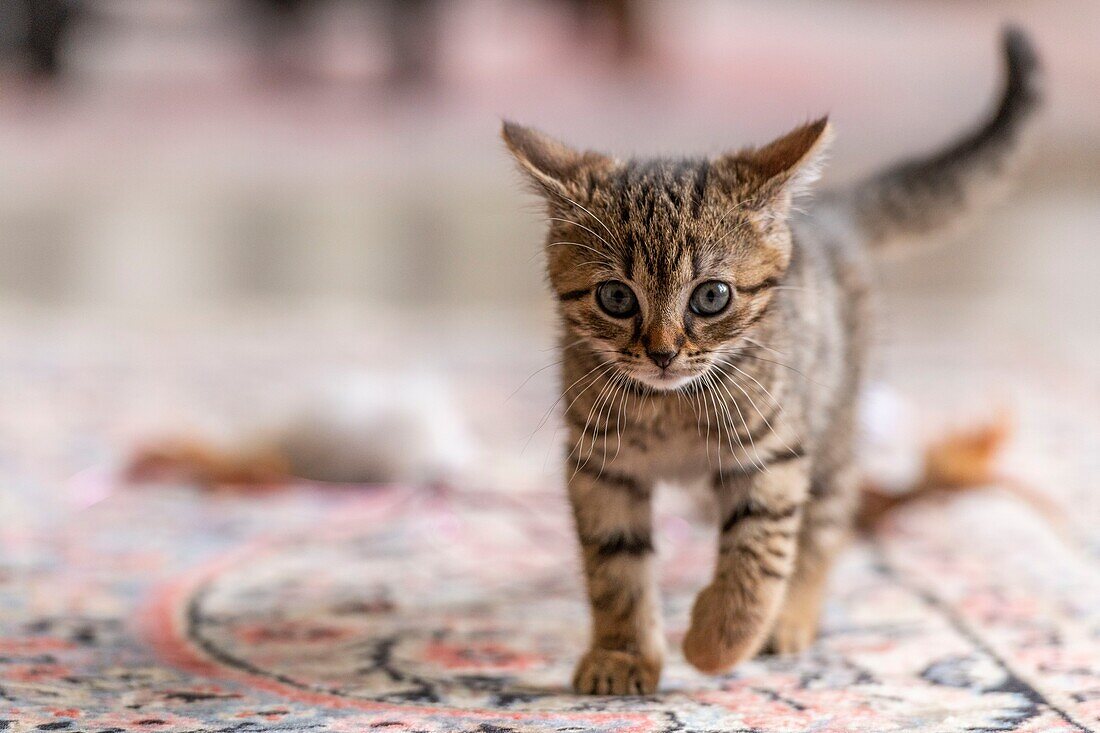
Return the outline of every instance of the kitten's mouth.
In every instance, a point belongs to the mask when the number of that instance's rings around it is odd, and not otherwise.
[[[628,372],[629,376],[646,387],[658,391],[672,391],[685,386],[699,377],[701,373],[690,371],[680,368],[670,368],[662,369],[654,368],[650,370],[640,370]]]

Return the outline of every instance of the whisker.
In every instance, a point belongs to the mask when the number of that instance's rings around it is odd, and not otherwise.
[[[574,450],[570,452],[569,456],[576,452],[579,460],[580,452],[583,448],[583,442],[595,410],[595,425],[598,425],[605,406],[609,401],[617,386],[621,382],[625,375],[619,372],[607,381],[596,398],[589,413]],[[594,432],[587,453],[582,463],[579,463],[573,474],[573,476],[590,461],[595,448],[596,436]],[[605,420],[604,431],[606,435],[607,424]],[[603,466],[599,474],[602,475]]]
[[[733,446],[730,424],[733,416],[728,412],[728,407],[717,392],[713,375],[704,372],[704,385],[708,392],[715,411],[716,425],[716,450],[719,472],[722,472],[722,427],[725,422],[727,434],[726,441],[736,462],[741,467],[741,463]]]
[[[736,350],[732,351],[725,350],[721,350],[716,353],[725,354],[735,356],[739,358],[750,359],[773,364],[787,369],[797,374],[811,383],[823,389],[829,389],[824,385],[796,368],[784,363],[747,353],[743,351]]]
[[[598,365],[577,380],[563,391],[543,416],[541,421],[528,437],[523,450],[525,451],[534,435],[539,431],[548,419],[554,408],[568,392],[581,381],[603,366],[602,371],[590,378],[588,382],[566,407],[563,413],[567,414],[574,404],[600,379],[616,366],[614,362],[605,362]],[[549,447],[543,464],[549,458]],[[555,429],[555,439],[557,434]]]
[[[591,265],[598,265],[603,267],[604,269],[599,270],[594,274],[604,276],[610,278],[620,277],[619,273],[614,269],[602,261],[594,260],[587,260],[576,264],[575,267],[579,267]]]
[[[733,363],[720,360],[720,363],[730,367],[749,379],[775,404],[779,415],[795,435],[797,441],[802,442],[797,433],[785,418],[785,412],[781,403],[768,391],[766,387],[750,374],[742,370]],[[732,382],[746,397],[751,405],[757,412],[771,433],[777,437],[792,454],[794,450],[772,425],[746,390],[739,384],[738,380],[731,377]]]
[[[718,461],[718,473],[722,474],[722,424],[720,420],[722,416],[718,408],[718,404],[713,391],[710,380],[707,378],[711,375],[703,373],[703,385],[706,390],[712,405],[715,409],[716,427],[716,453]],[[708,462],[709,460],[709,439],[708,441]],[[732,452],[732,441],[730,445]]]
[[[582,337],[561,346],[551,347],[553,350],[558,348],[563,349],[575,348],[574,347],[586,341],[586,339]]]
[[[547,221],[555,221],[573,225],[585,230],[597,238],[610,249],[617,249],[612,245],[597,232],[581,223],[568,219],[557,217],[548,217]]]
[[[619,409],[616,418],[616,426],[617,444],[616,451],[612,458],[612,464],[618,456],[621,445],[620,421],[622,414],[622,400],[629,391],[627,387],[626,375],[622,375],[616,395],[612,399],[609,405],[604,431],[604,444],[603,457],[599,474],[601,476],[607,464],[607,435],[611,412],[617,397],[619,398]]]
[[[710,390],[716,405],[716,411],[719,424],[725,424],[727,436],[726,441],[732,455],[740,467],[740,461],[737,455],[737,451],[734,450],[730,426],[732,418],[725,400],[721,399],[716,387],[717,381],[712,374],[708,374],[710,385]],[[722,465],[721,450],[722,446],[721,433],[721,429],[719,429],[718,434],[717,446],[719,450],[719,473],[722,473]]]
[[[704,436],[704,442],[708,466],[711,466],[711,462],[709,442],[710,434],[710,406],[707,401],[707,395],[705,391],[706,386],[705,381],[701,381],[700,388],[697,392],[706,422],[706,430]]]
[[[698,390],[694,390],[688,396],[696,418],[697,435],[701,437],[702,431],[699,422],[698,395]]]
[[[765,345],[760,342],[749,337],[742,336],[742,340],[750,344],[781,357],[785,357],[786,355],[779,351],[771,347]]]
[[[597,438],[597,430],[601,430],[604,437],[603,444],[603,461],[600,471],[598,475],[602,475],[602,471],[606,464],[606,451],[607,445],[606,436],[610,419],[611,409],[614,399],[624,376],[620,371],[613,376],[610,384],[611,388],[607,391],[607,397],[597,413],[592,435],[590,441],[588,456],[586,458],[586,462],[590,459],[594,450]],[[607,409],[602,428],[598,428],[601,417]]]
[[[509,402],[530,380],[538,374],[548,369],[561,364],[566,360],[564,358],[551,363],[538,369],[532,373],[516,388],[512,391],[506,399],[505,403]]]
[[[736,203],[726,210],[712,229],[706,238],[708,244],[705,246],[710,246],[710,243],[720,227],[726,220],[729,215],[735,211],[739,210],[747,204],[747,201],[741,201]]]
[[[725,379],[718,382],[724,390],[732,403],[744,428],[745,434],[748,438],[756,461],[750,460],[756,467],[766,472],[769,470],[762,459],[756,446],[750,429],[736,399],[725,384]],[[735,435],[739,446],[743,452],[745,447],[739,431],[735,431]],[[728,378],[730,377],[715,362],[716,371]],[[733,386],[738,386],[735,382]],[[732,414],[730,419],[732,423]]]
[[[589,425],[598,406],[602,407],[602,401],[604,396],[608,391],[614,382],[614,378],[608,379],[601,388],[591,406],[577,442],[573,450],[567,455],[567,459],[572,457],[575,452],[579,458],[580,452],[583,448],[584,437],[588,430]],[[587,457],[584,464],[580,464],[574,472],[573,477],[582,465],[587,465]],[[591,455],[591,450],[589,456]]]
[[[739,224],[725,233],[725,234],[716,241],[712,242],[707,246],[716,247],[729,237],[740,232],[751,225],[751,222],[746,221]]]
[[[627,389],[625,383],[622,392],[622,398],[619,406],[619,410],[616,419],[616,451],[612,458],[612,464],[616,460],[621,449],[622,438],[621,423],[624,411],[628,409],[629,401],[631,390]]]
[[[589,210],[577,202],[561,193],[555,191],[556,195],[564,199],[586,213],[593,219],[600,224],[612,239],[617,239],[616,236],[606,224],[606,223]]]
[[[603,258],[608,264],[613,264],[612,258],[606,253],[586,244],[575,242],[562,240],[546,244],[545,248],[568,245],[575,246],[590,251]],[[531,257],[537,256],[537,253]]]
[[[754,467],[767,471],[753,440],[751,433],[748,429],[747,423],[736,399],[726,385],[724,379],[715,379],[715,383],[725,392],[733,406],[749,440],[755,459],[748,455],[740,431],[734,429],[733,434],[737,441],[740,450]],[[730,424],[735,428],[734,421],[727,404],[726,408]],[[745,469],[739,459],[737,464],[741,470]],[[719,374],[725,374],[719,370]]]
[[[579,393],[567,407],[565,411],[567,412],[581,395],[605,372],[615,366],[614,362],[609,361],[598,364],[564,389],[543,415],[536,427],[528,437],[523,449],[525,450],[530,441],[539,430],[543,427],[558,403],[565,397],[567,393],[583,380],[604,366],[604,371],[592,378],[588,385]]]

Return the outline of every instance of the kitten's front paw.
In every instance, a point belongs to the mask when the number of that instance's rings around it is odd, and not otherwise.
[[[653,694],[656,690],[660,674],[660,663],[645,659],[638,653],[594,648],[588,651],[578,664],[573,679],[574,691],[581,694],[616,695],[634,695]]]
[[[702,590],[697,597],[692,612],[691,624],[683,642],[683,651],[688,661],[700,671],[713,674],[725,672],[747,656],[752,638],[752,630],[744,628],[743,619],[744,601],[740,594],[728,586],[712,584]]]

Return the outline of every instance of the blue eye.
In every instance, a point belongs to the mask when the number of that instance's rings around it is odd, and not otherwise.
[[[638,309],[638,305],[636,297],[632,290],[624,282],[612,280],[601,284],[597,290],[597,300],[602,309],[611,316],[618,318],[625,318],[634,315]]]
[[[731,290],[728,284],[720,281],[708,281],[698,286],[693,292],[690,298],[689,305],[692,311],[698,315],[705,316],[715,315],[723,311],[730,301]]]

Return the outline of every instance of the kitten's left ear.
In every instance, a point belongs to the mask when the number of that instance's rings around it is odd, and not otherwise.
[[[722,156],[714,162],[717,169],[726,172],[734,186],[748,190],[741,193],[785,211],[793,197],[803,192],[819,177],[825,154],[833,135],[827,116],[798,127],[785,135],[760,148],[751,148]]]
[[[553,138],[538,131],[506,120],[502,128],[502,137],[509,150],[534,184],[544,192],[566,196],[575,196],[580,188],[586,185],[588,178],[592,173],[609,169],[615,163],[611,158],[591,151],[578,151]]]

